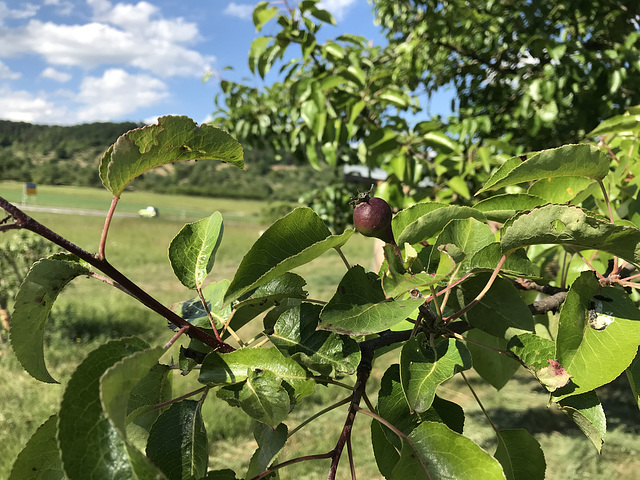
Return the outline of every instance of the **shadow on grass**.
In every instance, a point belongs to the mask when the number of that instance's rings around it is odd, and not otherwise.
[[[571,436],[584,436],[582,432],[572,420],[555,406],[548,407],[544,405],[518,409],[516,404],[511,408],[501,406],[488,408],[489,414],[498,428],[503,429],[523,428],[532,434],[548,434],[556,432]],[[635,432],[640,424],[640,415],[629,385],[626,376],[623,374],[607,385],[597,389],[597,393],[603,407],[607,422],[607,430],[619,430],[631,432]],[[515,379],[522,387],[540,394],[545,395],[545,391],[535,379],[524,376],[519,376]],[[483,414],[479,412],[471,412],[466,415],[477,421],[483,421]]]
[[[166,322],[149,310],[133,305],[108,304],[103,306],[89,305],[66,304],[56,308],[52,311],[46,329],[45,342],[55,348],[59,344],[64,344],[70,342],[87,342],[105,339],[113,339],[130,336],[139,336],[147,341],[151,341],[163,334],[167,334],[167,340],[171,335],[169,329],[165,328]]]

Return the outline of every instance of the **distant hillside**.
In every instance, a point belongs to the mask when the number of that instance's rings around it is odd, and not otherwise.
[[[122,134],[140,125],[133,123],[96,123],[71,126],[50,126],[0,120],[0,179],[54,185],[101,186],[98,170],[99,160],[107,148]],[[153,170],[145,174],[134,182],[136,188],[159,192],[218,197],[295,201],[303,194],[331,182],[331,174],[317,174],[308,164],[298,165],[290,158],[277,162],[274,153],[254,150],[245,152],[246,172],[219,162],[183,162]]]
[[[21,181],[55,185],[101,186],[98,174],[98,162],[105,150],[122,134],[140,125],[133,123],[96,123],[71,126],[50,126],[0,120],[0,179]]]

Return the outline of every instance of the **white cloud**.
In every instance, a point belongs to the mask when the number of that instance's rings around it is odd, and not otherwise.
[[[152,106],[166,99],[169,95],[167,86],[161,80],[145,75],[131,74],[121,69],[109,69],[100,77],[89,76],[83,80],[77,92],[66,90],[33,93],[26,91],[0,87],[0,118],[42,124],[74,124],[86,122],[119,120],[125,117],[131,117],[139,108]]]
[[[17,9],[12,9],[7,6],[6,2],[0,1],[0,24],[2,24],[5,18],[20,19],[29,18],[34,16],[38,11],[40,7],[29,2],[24,3]]]
[[[47,67],[41,72],[40,77],[46,78],[62,83],[68,82],[72,77],[72,75],[68,73],[59,71],[51,67]]]
[[[347,13],[351,8],[354,4],[356,0],[322,0],[318,5],[320,8],[325,9],[331,12],[337,21],[341,21],[345,18]]]
[[[103,0],[87,0],[100,20],[85,24],[67,25],[33,19],[21,28],[5,28],[0,31],[0,42],[3,46],[0,56],[20,56],[36,52],[52,65],[80,66],[89,69],[105,64],[132,66],[160,75],[197,77],[212,69],[215,57],[202,54],[188,46],[197,42],[200,37],[197,25],[180,18],[168,20],[161,17],[158,8],[144,1],[133,5],[119,4],[112,6],[110,2]]]
[[[135,112],[139,108],[153,106],[168,97],[168,88],[161,80],[145,75],[133,75],[121,69],[109,69],[100,77],[86,77],[82,82],[76,100],[84,105],[78,111],[77,120],[81,122],[98,121],[103,121],[121,117]]]
[[[255,7],[255,5],[251,4],[237,4],[234,2],[230,2],[222,13],[224,14],[237,17],[243,19],[247,20],[252,18],[252,14]]]
[[[21,121],[35,123],[59,123],[60,119],[64,119],[66,115],[65,109],[56,107],[53,102],[48,99],[44,93],[33,94],[24,90],[15,91],[5,88],[0,88],[0,112],[2,112],[2,118],[9,119],[15,121]]]
[[[21,77],[21,73],[12,71],[8,66],[1,61],[0,62],[0,79],[16,80],[17,79]]]

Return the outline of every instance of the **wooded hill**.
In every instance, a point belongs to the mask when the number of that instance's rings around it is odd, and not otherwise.
[[[0,120],[0,179],[54,185],[101,186],[98,170],[99,160],[107,148],[122,134],[141,125],[132,122],[118,123],[95,123],[70,126],[52,126]],[[253,150],[245,152],[246,172],[215,162],[199,161],[195,165],[175,164],[142,175],[134,184],[136,188],[159,192],[206,196],[294,201],[302,194],[326,184],[330,181],[330,175],[314,175],[308,164],[298,165],[291,157],[277,162],[273,153]]]

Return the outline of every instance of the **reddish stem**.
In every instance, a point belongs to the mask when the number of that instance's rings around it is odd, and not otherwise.
[[[249,480],[258,480],[264,477],[277,470],[285,467],[291,465],[305,461],[311,460],[322,459],[326,459],[331,458],[333,452],[331,451],[323,454],[319,454],[303,456],[292,459],[273,466],[267,469]]]
[[[494,270],[489,280],[481,292],[468,304],[463,308],[450,317],[445,320],[446,323],[458,318],[468,311],[480,301],[488,291],[497,277],[500,270],[504,264],[508,255],[503,255],[498,264]]]
[[[181,327],[176,334],[165,344],[164,348],[166,349],[171,347],[179,337],[187,331],[187,327]]]
[[[215,336],[218,341],[222,343],[222,340],[215,325],[215,321],[208,305],[205,299],[200,286],[199,285],[196,289],[204,309],[207,314]]]
[[[154,409],[159,409],[172,404],[193,396],[201,392],[206,392],[211,387],[205,386],[198,389],[175,398],[168,401],[164,402],[154,405]]]
[[[98,252],[98,259],[105,259],[105,255],[106,241],[111,222],[113,218],[117,204],[119,200],[119,196],[115,195],[113,198],[105,220],[105,222],[101,236]]]

